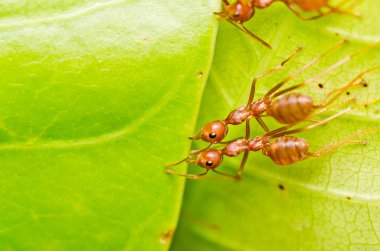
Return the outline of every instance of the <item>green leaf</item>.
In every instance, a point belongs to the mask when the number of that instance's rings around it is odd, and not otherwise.
[[[175,179],[164,172],[164,165],[187,153],[190,145],[186,138],[193,129],[199,108],[200,98],[211,62],[216,21],[213,12],[220,3],[201,1],[194,3],[183,0],[172,1],[84,0],[77,1],[51,0],[22,1],[6,0],[0,2],[0,89],[0,250],[166,250],[169,244],[160,242],[161,235],[168,235],[175,228],[182,198],[184,179]]]
[[[187,182],[180,220],[172,250],[259,250],[380,250],[380,132],[359,136],[369,141],[368,146],[356,145],[345,146],[320,158],[314,158],[289,166],[278,166],[259,152],[250,154],[241,182],[199,180]],[[298,69],[304,64],[334,45],[343,38],[352,38],[350,43],[319,63],[287,86],[297,83],[325,69],[331,64],[374,41],[379,41],[380,22],[377,11],[380,7],[380,1],[367,1],[356,10],[364,15],[362,21],[346,16],[333,15],[314,21],[306,22],[299,19],[281,3],[276,3],[267,9],[259,10],[248,25],[254,33],[270,43],[274,49],[269,51],[226,22],[220,24],[213,64],[203,97],[197,131],[207,122],[225,118],[230,111],[246,102],[253,77],[278,64],[302,43],[304,50],[291,61],[286,68],[259,81],[256,90],[256,97],[261,97],[277,82]],[[315,151],[330,142],[343,139],[355,132],[380,126],[380,104],[374,104],[366,108],[360,108],[336,119],[326,125],[301,134],[311,145],[311,150]],[[328,91],[344,85],[363,70],[376,66],[380,61],[380,48],[376,48],[354,59],[328,76],[299,91],[311,94],[316,100],[320,100]],[[380,75],[378,71],[364,76],[369,88],[357,88],[350,90],[350,96],[355,96],[362,102],[380,97],[379,79]],[[237,171],[241,158],[225,158],[220,171],[233,173]],[[244,136],[244,125],[230,128],[229,139]],[[253,135],[262,135],[263,131],[256,122],[252,122]],[[190,166],[189,173],[202,173],[201,168]],[[271,129],[280,126],[268,118],[268,124]],[[334,109],[324,114],[321,118],[331,115],[340,109]],[[195,148],[201,148],[206,144],[197,143]],[[318,89],[318,83],[322,83],[326,88]]]

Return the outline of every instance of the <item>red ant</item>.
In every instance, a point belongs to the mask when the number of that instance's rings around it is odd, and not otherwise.
[[[245,22],[249,20],[254,16],[255,12],[255,8],[265,8],[269,6],[275,2],[282,2],[287,5],[289,9],[295,13],[298,17],[304,20],[311,20],[319,18],[328,15],[332,13],[338,13],[359,16],[348,11],[350,9],[358,3],[353,4],[345,10],[340,8],[348,1],[343,1],[336,6],[332,6],[329,4],[330,0],[251,0],[253,1],[245,0],[237,0],[235,3],[231,4],[227,0],[223,0],[223,11],[214,13],[221,18],[226,20],[250,36],[255,39],[268,48],[271,49],[272,47],[267,43],[247,29],[244,25]],[[303,17],[297,10],[296,6],[297,6],[304,11],[309,12],[318,12],[317,16],[307,17]],[[328,9],[326,12],[321,11],[325,8]]]
[[[302,121],[304,121],[318,109],[326,109],[341,95],[348,89],[362,84],[362,82],[355,84],[350,84],[338,89],[334,90],[327,94],[319,104],[314,104],[313,99],[308,95],[297,93],[291,93],[283,96],[276,100],[276,98],[288,92],[309,84],[350,60],[354,57],[360,55],[370,48],[379,45],[379,42],[374,43],[362,49],[357,52],[345,57],[322,72],[303,82],[280,91],[278,91],[282,86],[307,69],[324,57],[332,52],[347,42],[347,40],[343,40],[335,46],[329,50],[315,58],[290,76],[281,81],[266,93],[263,98],[258,99],[257,101],[253,102],[255,91],[256,82],[260,78],[284,67],[286,63],[297,54],[300,48],[293,52],[291,56],[284,61],[279,65],[261,74],[253,79],[249,98],[247,104],[232,111],[225,120],[219,120],[213,121],[205,125],[196,136],[190,137],[193,140],[201,139],[210,143],[209,147],[215,143],[220,143],[226,136],[228,132],[228,125],[239,125],[245,121],[247,134],[248,136],[250,131],[249,120],[253,118],[257,120],[261,127],[267,132],[269,132],[268,128],[261,117],[266,116],[271,116],[276,119],[279,123],[294,125]],[[355,81],[364,76],[369,71],[364,71],[355,78]],[[334,94],[335,94],[329,101],[328,99]]]
[[[194,175],[188,174],[179,174],[169,169],[165,169],[168,173],[193,179],[198,179],[202,178],[211,170],[219,174],[230,177],[227,179],[240,180],[245,163],[246,157],[244,156],[239,169],[236,175],[232,175],[215,170],[221,163],[223,159],[223,155],[234,157],[243,152],[256,151],[262,150],[263,155],[270,157],[274,163],[281,165],[290,165],[303,160],[313,157],[321,157],[342,146],[348,144],[367,144],[366,140],[351,140],[363,134],[380,130],[380,128],[370,130],[360,131],[341,141],[331,143],[314,152],[310,152],[308,142],[304,139],[292,136],[287,136],[289,135],[309,130],[324,124],[333,119],[344,114],[358,106],[366,106],[371,103],[378,102],[380,98],[351,107],[347,108],[323,120],[302,128],[288,130],[290,126],[287,126],[268,132],[262,136],[256,137],[250,140],[246,138],[242,139],[237,139],[228,143],[222,150],[213,149],[209,149],[202,151],[194,151],[185,159],[177,163],[166,166],[168,168],[179,164],[185,161],[189,163],[195,163],[207,170],[203,173]]]

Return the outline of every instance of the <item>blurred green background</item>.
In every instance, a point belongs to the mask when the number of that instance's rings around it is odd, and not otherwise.
[[[361,20],[346,16],[334,15],[310,22],[299,20],[282,2],[260,11],[247,25],[256,34],[273,46],[273,50],[269,50],[224,21],[219,22],[213,12],[220,10],[220,1],[98,0],[43,0],[27,1],[3,0],[0,6],[0,250],[296,250],[380,250],[380,185],[379,133],[363,135],[370,143],[366,146],[347,146],[320,159],[312,159],[287,167],[277,166],[259,152],[251,155],[241,182],[191,181],[164,173],[164,165],[180,160],[188,154],[192,143],[186,138],[195,134],[206,122],[224,118],[233,109],[246,102],[252,78],[282,61],[300,44],[305,48],[283,71],[268,76],[257,84],[257,97],[261,96],[274,84],[344,38],[350,38],[350,43],[297,78],[293,83],[306,79],[341,58],[379,39],[378,1],[366,0],[355,10],[364,16]],[[380,106],[376,104],[351,112],[322,127],[302,134],[310,143],[313,150],[360,130],[378,127]],[[329,90],[345,84],[360,72],[380,63],[379,48],[375,48],[348,63],[320,81],[326,87],[320,90],[315,83],[301,90],[320,100]],[[379,97],[379,71],[364,76],[369,87],[353,89],[349,94],[363,101]],[[233,173],[238,167],[240,158],[226,158],[220,170]],[[241,137],[245,127],[231,127],[229,138]],[[252,123],[252,136],[263,133],[256,123]],[[200,168],[191,165],[189,173],[203,172]],[[186,172],[186,165],[175,167],[178,172]],[[279,125],[269,119],[268,124],[272,129]],[[192,148],[204,147],[198,141]]]

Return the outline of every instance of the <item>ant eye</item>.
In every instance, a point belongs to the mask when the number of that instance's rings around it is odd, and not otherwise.
[[[213,162],[211,161],[207,161],[206,164],[206,166],[210,166],[209,167],[213,165]]]
[[[212,132],[214,133],[210,133],[209,136],[211,139],[216,138],[217,134],[216,136],[216,133]]]

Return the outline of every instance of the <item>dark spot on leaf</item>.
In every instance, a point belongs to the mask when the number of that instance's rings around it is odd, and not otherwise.
[[[368,87],[368,84],[366,80],[365,79],[361,79],[360,83],[361,83],[363,87]]]
[[[346,95],[350,95],[350,92],[346,92]]]
[[[280,184],[279,183],[278,188],[281,190],[285,190],[285,189],[284,185]]]
[[[172,229],[166,232],[161,234],[160,241],[162,244],[166,244],[167,243],[172,239],[174,232]]]
[[[199,71],[197,75],[198,78],[201,78],[203,76],[203,72],[201,71]]]
[[[351,200],[351,197],[347,196],[346,198],[347,200]]]
[[[323,84],[319,83],[318,86],[319,88],[323,88]]]

